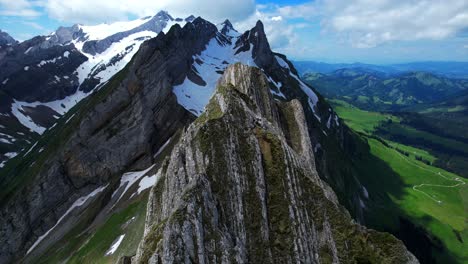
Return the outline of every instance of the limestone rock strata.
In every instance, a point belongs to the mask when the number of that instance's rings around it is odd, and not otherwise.
[[[389,234],[377,232],[355,224],[346,209],[339,204],[334,193],[328,185],[320,179],[315,167],[314,157],[301,103],[295,99],[289,102],[278,102],[272,99],[267,80],[261,70],[236,63],[227,68],[204,114],[189,126],[161,168],[161,177],[151,191],[144,238],[141,242],[132,263],[418,263],[415,258],[400,241]]]

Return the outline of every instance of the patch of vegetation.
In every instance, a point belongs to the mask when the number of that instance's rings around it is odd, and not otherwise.
[[[259,142],[264,166],[266,186],[268,193],[267,199],[269,222],[271,233],[270,239],[273,257],[282,263],[282,258],[293,255],[293,239],[294,239],[290,225],[289,210],[289,199],[287,196],[285,177],[286,173],[285,158],[280,140],[274,135],[256,128],[256,135]],[[283,259],[285,262],[287,259]]]
[[[105,222],[90,230],[85,231],[91,223],[90,219],[81,222],[60,240],[49,248],[38,260],[35,260],[36,263],[60,263],[67,260],[67,263],[114,263],[122,256],[131,256],[135,254],[138,245],[143,235],[146,212],[147,199],[148,195],[142,195],[133,203],[111,215]],[[106,251],[108,250],[116,238],[125,233],[125,236],[116,252],[109,256],[105,256]]]
[[[432,103],[442,98],[454,95],[468,88],[468,80],[462,79],[453,79],[426,72],[408,72],[396,74],[389,74],[369,69],[359,68],[344,68],[326,74],[310,73],[304,75],[303,79],[310,84],[317,88],[320,93],[328,98],[340,99],[357,106],[362,109],[373,111],[393,111],[402,109],[409,106],[424,103]]]
[[[354,158],[357,167],[359,180],[366,187],[369,194],[369,200],[365,201],[367,224],[379,230],[385,230],[398,234],[401,222],[401,218],[410,220],[415,226],[422,227],[423,232],[428,233],[421,237],[430,237],[427,250],[420,250],[426,242],[418,242],[407,240],[407,246],[414,251],[420,251],[427,262],[433,257],[439,263],[465,263],[468,257],[465,244],[460,242],[468,239],[468,232],[466,226],[466,213],[465,209],[468,205],[468,191],[466,185],[453,186],[463,181],[468,182],[457,175],[431,165],[437,163],[437,157],[431,152],[375,136],[382,126],[397,126],[406,128],[399,117],[390,117],[391,122],[386,118],[389,114],[374,113],[378,118],[372,119],[363,117],[362,110],[342,104],[334,109],[353,128],[368,142],[370,153],[363,149]],[[417,135],[424,138],[427,134],[416,130],[403,130],[402,135]],[[438,142],[445,142],[449,147],[451,143],[446,138]],[[431,139],[438,140],[431,135]],[[432,257],[428,252],[432,251]]]

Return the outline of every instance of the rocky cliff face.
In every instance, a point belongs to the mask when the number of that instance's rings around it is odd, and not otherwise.
[[[38,36],[20,43],[9,40],[9,45],[2,45],[9,39],[0,31],[0,169],[11,157],[17,155],[22,151],[26,151],[26,147],[37,140],[39,135],[56,123],[58,118],[66,113],[77,103],[107,82],[110,78],[124,67],[137,51],[141,43],[155,36],[162,31],[167,32],[172,24],[178,23],[184,24],[185,20],[177,20],[171,17],[167,12],[162,11],[154,16],[127,22],[118,22],[114,24],[104,24],[93,26],[74,25],[70,27],[60,27],[54,32],[47,36]]]
[[[133,262],[138,263],[352,263],[417,263],[416,259],[408,252],[402,243],[390,235],[367,229],[353,222],[347,211],[339,204],[334,193],[328,185],[320,179],[315,167],[314,156],[302,106],[299,101],[281,102],[273,100],[268,81],[263,72],[256,68],[235,64],[226,69],[206,110],[184,133],[171,154],[163,164],[159,180],[152,189],[149,202],[145,235]]]

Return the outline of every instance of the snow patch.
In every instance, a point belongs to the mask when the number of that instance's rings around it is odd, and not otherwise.
[[[75,105],[83,99],[89,94],[82,91],[77,91],[77,92],[63,99],[54,101],[46,102],[33,102],[31,103],[19,101],[15,101],[12,105],[12,112],[20,122],[22,124],[26,127],[35,132],[41,134],[47,129],[35,123],[34,123],[30,117],[22,113],[20,110],[23,110],[23,107],[30,107],[45,106],[50,108],[59,114],[63,115]]]
[[[36,240],[36,241],[28,250],[26,254],[29,254],[46,236],[62,222],[65,217],[73,211],[76,207],[80,207],[84,204],[91,198],[95,196],[101,192],[109,186],[105,185],[96,189],[89,194],[85,196],[83,196],[77,199],[72,205],[65,213],[65,214],[61,216],[54,226]]]
[[[317,118],[320,123],[321,121],[321,120],[320,116],[316,113],[316,109],[315,109],[319,99],[318,100],[318,96],[313,92],[313,90],[301,81],[300,78],[295,75],[291,73],[290,72],[290,76],[294,78],[298,82],[301,89],[307,94],[308,98],[308,102],[310,107],[313,112],[315,117]]]
[[[321,148],[321,144],[319,143],[317,143],[314,147],[314,153],[317,153],[320,148]]]
[[[70,52],[69,51],[65,51],[63,55],[63,57],[68,58],[70,54]]]
[[[282,97],[285,99],[287,99],[285,95],[281,92],[282,84],[281,82],[277,82],[273,80],[270,76],[267,76],[268,81],[277,87],[278,91],[279,92],[275,91],[277,90],[271,89],[270,90],[272,94],[277,96]]]
[[[130,172],[124,173],[121,178],[119,187],[116,189],[112,195],[112,199],[116,195],[121,188],[125,188],[124,189],[119,196],[114,205],[116,205],[128,190],[132,185],[142,177],[155,166],[153,165],[148,168],[142,171]]]
[[[176,94],[178,103],[186,109],[198,117],[203,112],[205,107],[209,101],[216,87],[217,82],[225,68],[230,64],[238,62],[251,66],[257,66],[252,57],[252,46],[249,51],[248,51],[235,54],[236,50],[235,47],[236,39],[233,39],[231,45],[220,42],[216,36],[206,45],[205,49],[200,55],[196,55],[192,58],[196,61],[201,60],[201,64],[195,62],[192,66],[195,68],[197,74],[206,82],[205,86],[198,85],[189,80],[187,77],[182,84],[173,87],[173,92]]]
[[[327,121],[326,125],[329,130],[331,127],[331,125],[332,115],[330,115]]]
[[[25,156],[31,152],[38,143],[37,141],[23,156]]]
[[[110,47],[103,52],[94,56],[80,51],[89,59],[79,66],[75,72],[78,77],[80,85],[84,82],[87,77],[94,74],[96,70],[100,70],[102,64],[106,69],[94,75],[94,77],[100,80],[99,84],[106,82],[116,73],[125,67],[137,51],[139,47],[146,39],[155,37],[157,34],[151,31],[142,31],[128,36],[128,37],[122,39],[118,42],[113,43]],[[113,65],[109,65],[109,62],[118,54],[124,55],[124,57]],[[130,52],[126,51],[126,47],[134,45]]]
[[[5,153],[4,156],[5,156],[9,159],[11,159],[17,156],[19,154],[15,152],[7,152],[9,153]]]
[[[29,52],[33,47],[29,47],[24,53],[24,54],[28,54]]]
[[[75,115],[75,113],[73,114],[67,119],[65,123],[68,123]]]
[[[0,138],[0,142],[2,143],[9,144],[13,144],[13,143],[7,140],[8,139]]]
[[[362,199],[359,198],[359,204],[362,209],[365,209],[366,208],[365,204],[362,200]]]
[[[18,120],[22,125],[30,129],[30,130],[39,134],[42,134],[45,130],[45,128],[35,123],[30,117],[25,115],[21,110],[23,110],[23,106],[31,106],[31,103],[21,102],[15,100],[13,104],[12,105],[12,112],[13,114]]]
[[[137,195],[138,195],[143,191],[154,186],[154,185],[160,177],[161,175],[161,168],[156,174],[151,176],[147,176],[143,177],[139,183],[139,187],[137,191]]]
[[[123,240],[123,239],[125,236],[125,234],[123,234],[118,237],[107,251],[106,250],[105,256],[113,255],[118,248]]]
[[[30,70],[29,69],[29,66],[25,66],[24,69],[26,71]]]
[[[165,151],[164,150],[170,142],[172,138],[172,137],[170,138],[162,145],[154,156],[155,157],[156,157],[161,153],[163,152],[161,151]]]
[[[290,69],[288,63],[285,61],[280,57],[276,55],[275,56],[275,57],[280,66],[287,69]]]
[[[7,83],[9,80],[9,78],[6,78],[2,83],[3,85],[7,84]]]
[[[50,60],[43,60],[38,64],[36,65],[39,67],[41,67],[49,63],[57,63],[55,62],[63,58],[60,56],[55,58],[54,58]]]
[[[362,191],[365,198],[368,199],[369,197],[369,195],[367,190],[363,185],[362,187]]]
[[[91,26],[87,26],[81,25],[79,26],[83,31],[86,34],[87,40],[99,40],[104,39],[108,37],[117,33],[127,31],[135,28],[149,21],[153,17],[145,17],[145,18],[128,21],[122,21],[116,22],[109,24],[105,23],[97,25]]]
[[[12,143],[16,141],[16,140],[13,136],[7,135],[9,134],[0,133],[0,136],[3,138],[0,138],[0,142],[2,142],[8,144],[14,144]]]

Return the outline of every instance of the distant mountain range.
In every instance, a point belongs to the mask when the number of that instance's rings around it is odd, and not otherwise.
[[[367,110],[398,110],[410,106],[421,104],[433,103],[449,97],[468,89],[468,79],[455,79],[420,71],[389,74],[366,68],[345,68],[326,73],[306,73],[303,77],[309,84],[317,88],[325,97],[341,99]]]
[[[300,74],[312,73],[316,72],[325,74],[333,72],[340,69],[352,69],[369,70],[381,72],[383,74],[399,74],[410,71],[421,71],[441,75],[452,78],[468,78],[468,62],[435,62],[431,61],[425,62],[416,62],[397,64],[379,65],[360,63],[335,63],[337,64],[311,61],[295,61],[294,64]]]

